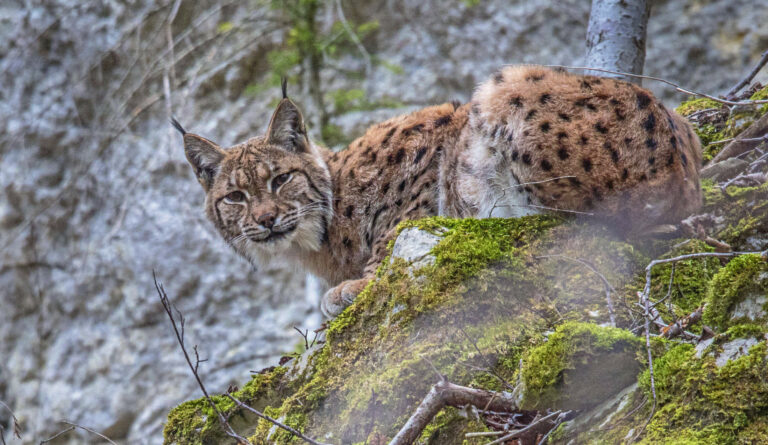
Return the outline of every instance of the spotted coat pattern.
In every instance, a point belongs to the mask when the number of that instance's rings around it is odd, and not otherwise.
[[[269,252],[296,260],[333,286],[322,299],[325,314],[336,315],[353,300],[373,276],[400,221],[440,214],[455,217],[517,216],[545,211],[594,214],[628,230],[681,219],[701,205],[701,193],[698,174],[701,162],[701,147],[689,124],[639,86],[612,79],[568,74],[536,66],[505,67],[477,89],[469,104],[450,103],[427,108],[377,124],[339,153],[308,143],[304,149],[268,158],[281,158],[305,179],[293,186],[296,196],[307,195],[306,201],[326,200],[330,203],[314,230],[317,243],[294,241],[282,250]],[[285,106],[294,124],[281,127],[283,139],[292,146],[306,137],[300,112]],[[253,156],[276,149],[267,136],[247,144]],[[218,227],[225,238],[237,236],[233,227]],[[220,171],[208,193],[211,202],[212,192],[225,174]],[[314,192],[302,189],[300,184],[321,184]],[[273,175],[274,161],[263,175],[267,182]],[[238,148],[233,146],[225,160],[234,159]],[[230,186],[220,186],[219,195],[232,191]],[[294,198],[294,206],[301,206],[300,198]]]

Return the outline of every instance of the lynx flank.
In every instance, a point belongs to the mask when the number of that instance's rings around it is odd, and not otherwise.
[[[183,135],[186,155],[206,193],[205,212],[229,244],[252,263],[280,256],[299,263],[333,287],[323,296],[322,311],[332,317],[349,305],[372,277],[398,222],[438,214],[455,217],[512,217],[545,211],[590,212],[628,231],[681,219],[701,205],[698,171],[701,163],[700,145],[689,124],[640,87],[612,79],[573,75],[534,66],[506,67],[477,89],[469,105],[447,104],[430,107],[375,125],[345,150],[334,153],[309,141],[301,112],[285,93],[272,117],[267,133],[225,150],[199,135],[187,133],[174,122]]]

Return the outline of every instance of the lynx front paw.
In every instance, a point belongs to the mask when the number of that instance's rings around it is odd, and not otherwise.
[[[370,279],[365,278],[363,279],[345,281],[327,291],[323,296],[321,300],[321,310],[324,315],[329,318],[337,317],[345,308],[352,304],[357,296],[364,288]]]

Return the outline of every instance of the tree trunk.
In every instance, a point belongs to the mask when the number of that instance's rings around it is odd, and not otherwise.
[[[587,47],[586,66],[591,67],[642,75],[645,57],[645,47],[647,23],[650,11],[650,2],[646,0],[593,0],[587,34]],[[641,79],[590,70],[587,74],[618,78],[640,84]]]

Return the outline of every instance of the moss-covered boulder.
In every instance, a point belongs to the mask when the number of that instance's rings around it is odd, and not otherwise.
[[[555,409],[585,411],[595,407],[634,383],[641,368],[642,339],[626,330],[587,323],[567,322],[560,326],[543,344],[531,348],[523,354],[521,373],[521,407],[527,409]]]
[[[645,266],[653,259],[726,249],[759,251],[768,248],[768,184],[743,184],[726,179],[704,182],[705,207],[682,224],[680,233],[690,237],[667,240],[625,240],[600,225],[541,215],[515,219],[455,220],[438,217],[401,223],[401,237],[389,247],[396,251],[381,264],[376,277],[350,307],[328,325],[322,342],[280,367],[264,370],[232,395],[316,439],[332,444],[385,443],[393,437],[441,375],[459,385],[513,393],[523,409],[544,412],[550,409],[572,410],[570,417],[548,436],[548,443],[646,443],[717,444],[760,443],[768,441],[768,314],[768,266],[763,255],[745,255],[732,258],[693,258],[652,269],[650,295],[660,318],[654,321],[647,339],[637,293],[645,286]],[[206,399],[185,402],[171,411],[165,429],[166,444],[235,443],[225,435]],[[485,432],[498,426],[472,409],[444,408],[417,441],[426,444],[484,444],[488,437],[465,437],[466,432]],[[213,399],[235,430],[255,444],[301,443],[293,435],[236,407],[228,398],[216,395]],[[680,320],[704,305],[703,319],[685,326],[696,335],[706,332],[715,336],[704,340],[662,339],[655,322]],[[716,104],[700,101],[684,105],[693,113]],[[654,365],[653,385],[649,369],[648,348]],[[728,135],[719,128],[709,142]]]

